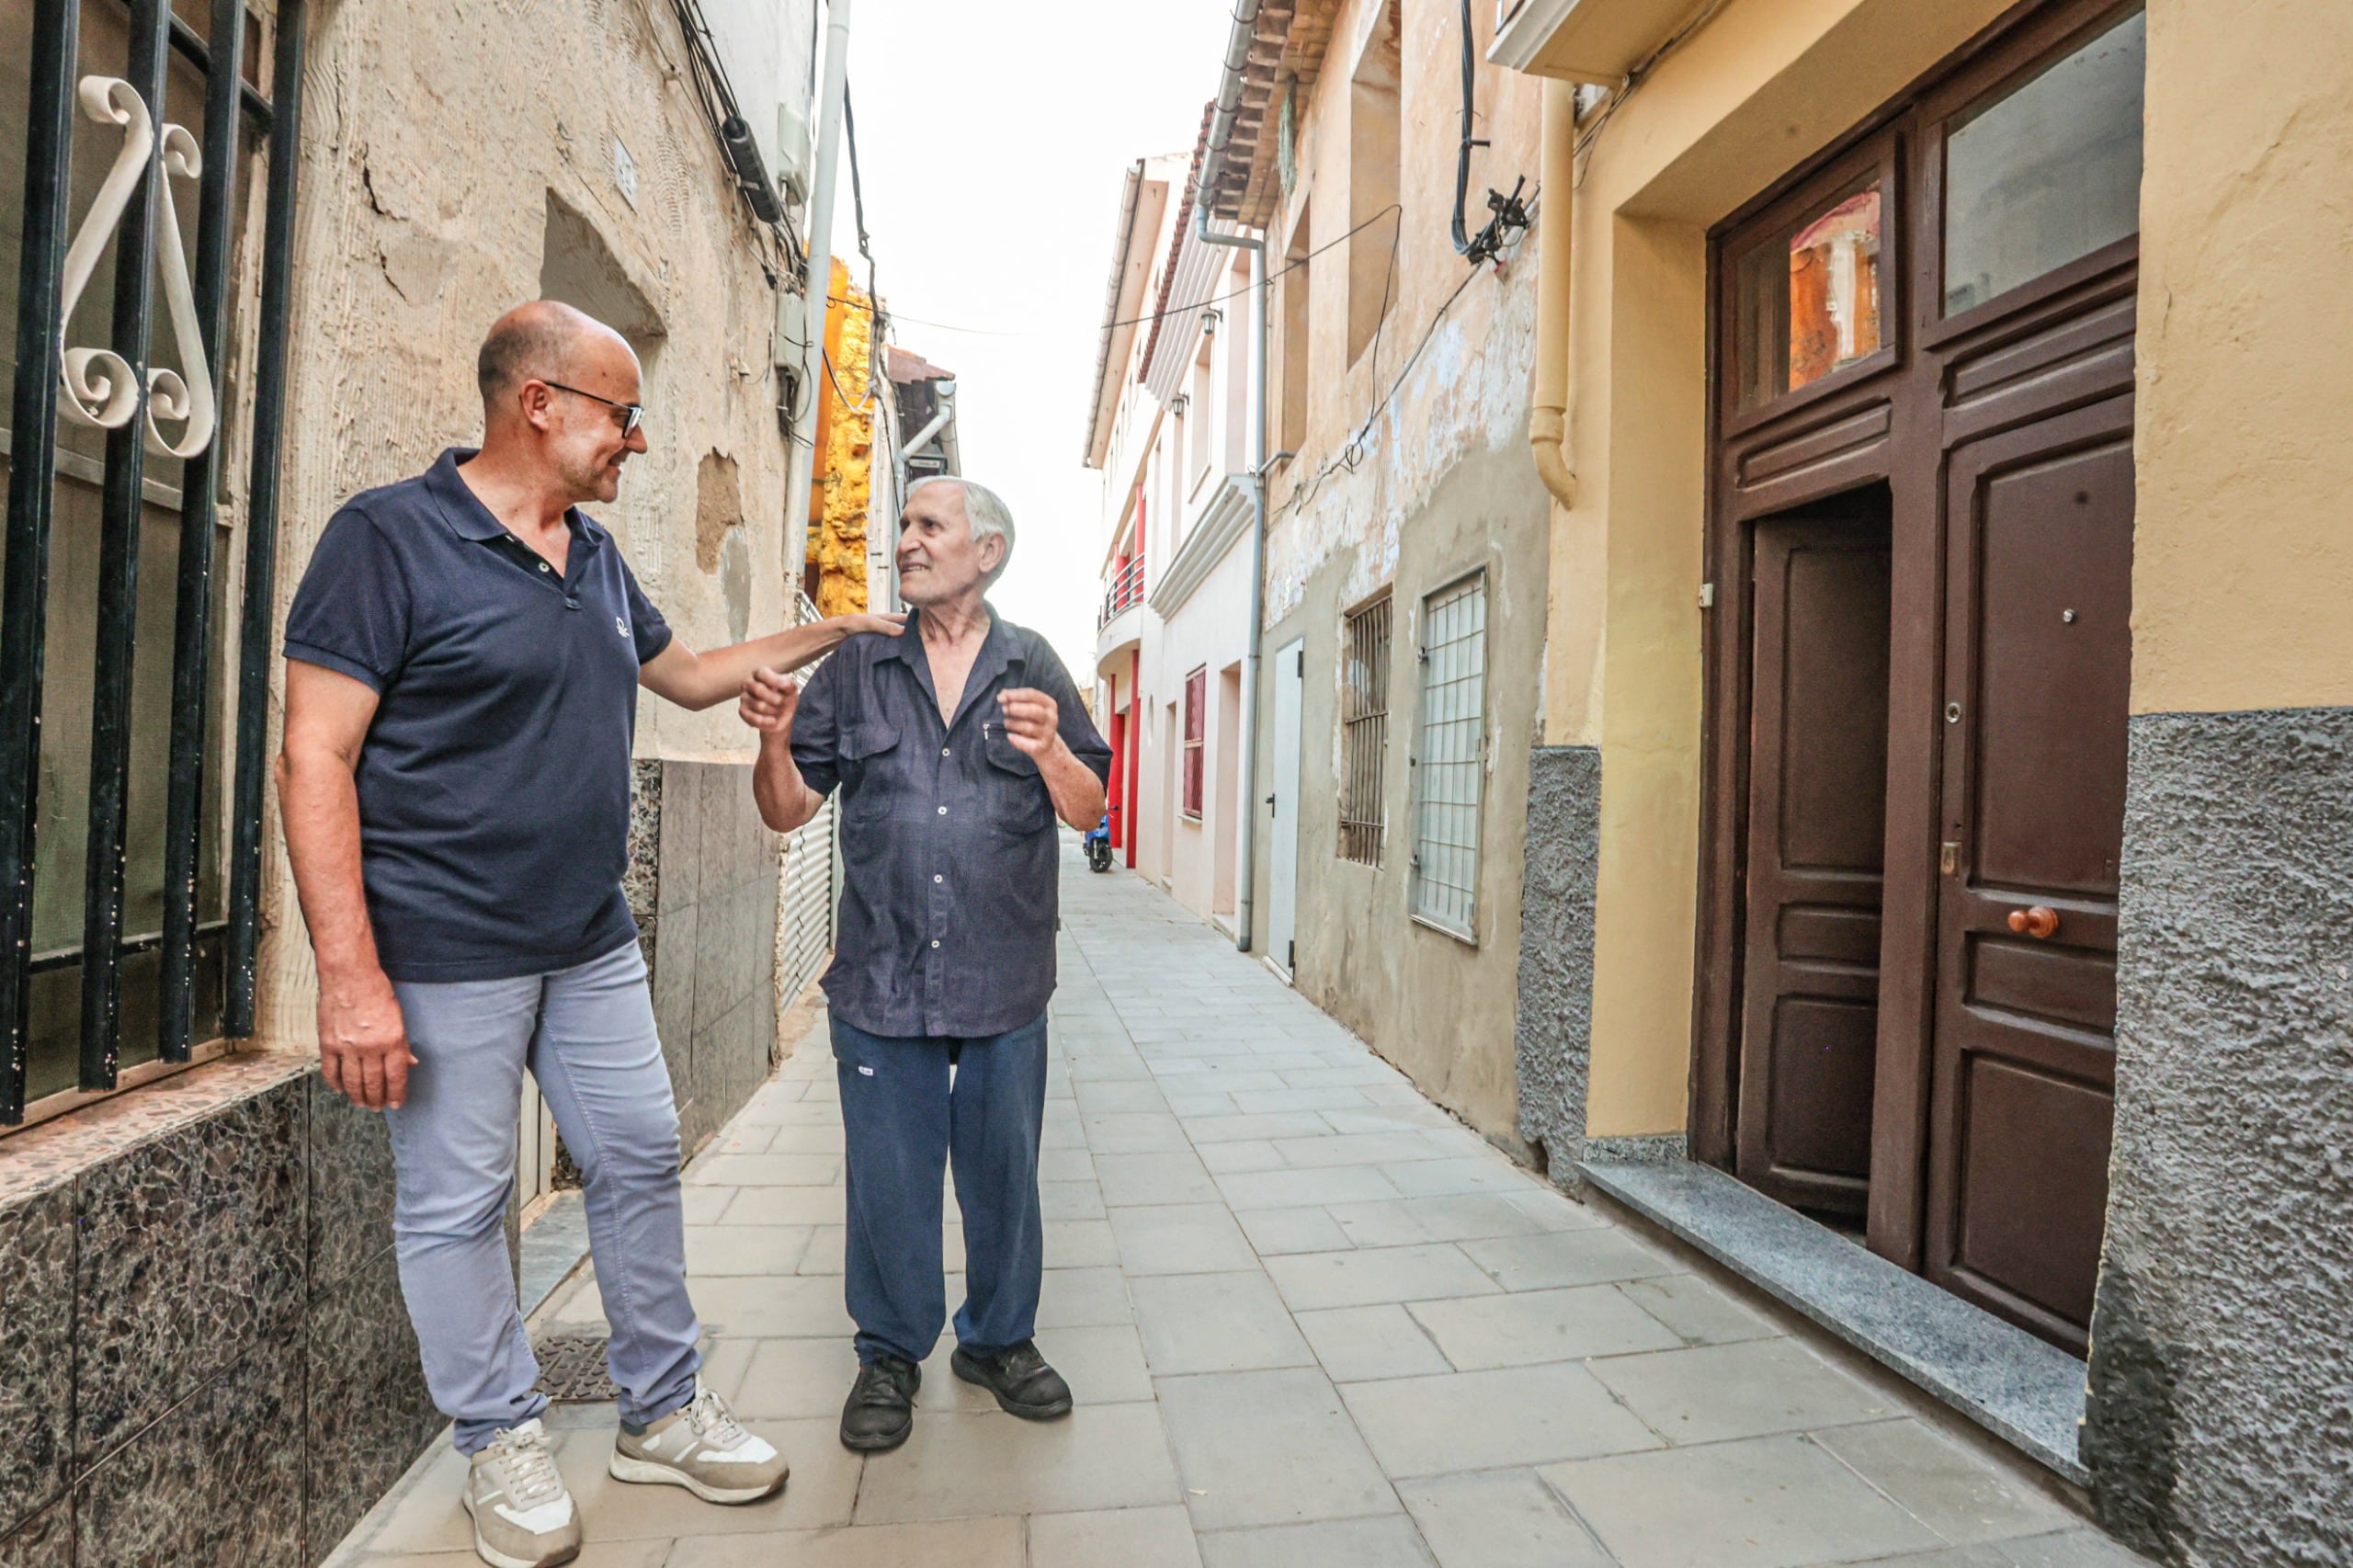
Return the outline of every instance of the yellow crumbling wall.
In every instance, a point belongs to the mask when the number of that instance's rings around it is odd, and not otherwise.
[[[831,266],[825,351],[831,372],[818,388],[824,415],[818,425],[819,461],[809,541],[809,560],[818,567],[817,608],[826,617],[868,609],[867,533],[877,407],[870,391],[874,314],[872,299],[850,284],[847,266],[836,258]]]

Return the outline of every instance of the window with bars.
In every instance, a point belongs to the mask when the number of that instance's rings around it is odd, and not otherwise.
[[[1476,940],[1476,895],[1484,756],[1483,690],[1486,596],[1483,571],[1431,594],[1423,600],[1420,636],[1421,698],[1418,731],[1414,756],[1414,835],[1409,907],[1414,918],[1467,940]]]
[[[1206,729],[1206,666],[1194,670],[1186,678],[1183,718],[1182,809],[1184,815],[1198,822],[1203,814],[1204,751]]]
[[[1388,726],[1388,696],[1392,599],[1385,594],[1347,615],[1343,630],[1341,711],[1342,737],[1338,856],[1344,859],[1375,867],[1381,865],[1385,824],[1382,789]]]
[[[237,0],[167,5],[88,0],[78,7],[0,0],[0,34],[19,41],[0,70],[0,308],[10,392],[0,410],[0,490],[6,494],[0,599],[0,1126],[180,1064],[253,1028],[264,752],[296,160],[268,154],[297,141],[303,6],[280,0],[271,28]],[[94,271],[68,272],[69,241],[103,247]],[[139,187],[108,184],[118,166]]]

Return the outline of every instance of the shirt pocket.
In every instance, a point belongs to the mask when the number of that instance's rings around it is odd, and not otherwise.
[[[1030,835],[1047,830],[1051,820],[1051,797],[1035,760],[1015,744],[1001,728],[993,725],[984,732],[984,757],[990,766],[986,784],[989,799],[989,819],[994,826],[1011,835]]]
[[[887,722],[867,720],[846,728],[842,735],[840,796],[844,824],[878,821],[889,814],[898,782],[894,775],[899,765],[900,732]]]

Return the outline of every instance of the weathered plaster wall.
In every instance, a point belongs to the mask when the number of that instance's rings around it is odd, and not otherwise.
[[[2092,1339],[2090,1413],[2083,1451],[2107,1523],[2173,1561],[2206,1564],[2338,1563],[2353,1557],[2353,1344],[2345,1308],[2353,1288],[2353,708],[2210,714],[2152,714],[2132,721],[2120,934],[2117,1108],[2109,1228]]]
[[[2345,286],[2353,227],[2344,173],[2353,163],[2353,102],[2343,72],[2353,52],[2353,9],[2333,0],[2155,0],[2149,8],[2138,341],[2132,709],[2146,712],[2331,705],[2353,700],[2353,528],[2342,520],[2353,470],[2345,411],[2353,402],[2353,291]]]
[[[1402,8],[1399,217],[1366,232],[1395,248],[1392,300],[1377,344],[1348,362],[1350,244],[1331,244],[1349,231],[1349,83],[1358,57],[1387,9],[1386,0],[1357,0],[1338,15],[1319,80],[1299,108],[1298,182],[1276,220],[1277,235],[1290,235],[1304,204],[1311,244],[1332,246],[1310,262],[1312,323],[1306,437],[1271,483],[1264,645],[1306,639],[1295,979],[1302,992],[1364,1037],[1442,1102],[1495,1138],[1514,1136],[1517,1092],[1512,1041],[1529,743],[1538,722],[1545,574],[1545,494],[1523,444],[1533,312],[1532,247],[1521,244],[1503,271],[1471,273],[1449,240],[1459,109],[1458,9],[1435,0],[1407,0]],[[1418,710],[1417,614],[1423,596],[1482,564],[1488,571],[1487,722],[1489,761],[1483,813],[1476,947],[1411,921],[1406,912],[1412,839],[1409,766]],[[1376,869],[1337,858],[1338,642],[1342,614],[1386,585],[1394,595],[1384,864]],[[1476,92],[1488,147],[1473,156],[1472,222],[1483,222],[1483,191],[1536,173],[1539,85],[1483,66]],[[1260,691],[1258,756],[1271,744],[1271,673]],[[1263,858],[1255,899],[1265,909],[1268,877]]]
[[[338,0],[311,8],[278,598],[281,615],[320,530],[345,495],[423,470],[443,447],[479,439],[474,351],[490,320],[515,302],[539,296],[551,228],[563,245],[593,235],[594,267],[650,309],[647,453],[630,463],[620,503],[596,510],[614,530],[644,589],[689,646],[723,646],[738,616],[755,631],[781,625],[801,540],[784,548],[781,492],[785,462],[768,353],[775,303],[766,242],[749,225],[685,79],[682,43],[667,9],[595,0],[526,6],[472,0],[428,9]],[[264,957],[264,1033],[301,1040],[311,1034],[309,960],[281,858],[274,847],[267,901],[275,926]],[[641,756],[748,760],[751,749],[729,707],[694,716],[650,699],[642,705],[637,733]],[[726,552],[697,550],[703,463],[712,454],[730,463],[745,526],[732,614]],[[616,143],[625,145],[636,176],[633,200],[616,176]]]
[[[1338,858],[1338,767],[1339,622],[1365,567],[1354,554],[1336,557],[1308,580],[1297,608],[1267,627],[1266,647],[1305,639],[1295,976],[1297,987],[1414,1077],[1425,1091],[1493,1137],[1512,1138],[1517,1125],[1517,1078],[1513,1045],[1515,979],[1519,960],[1523,829],[1529,756],[1521,738],[1534,733],[1541,628],[1543,492],[1521,449],[1507,445],[1457,462],[1421,509],[1401,519],[1395,562],[1383,863],[1376,869]],[[1411,768],[1419,707],[1419,596],[1482,565],[1486,569],[1489,608],[1485,696],[1490,761],[1483,804],[1475,946],[1410,920]],[[1260,752],[1271,744],[1271,672],[1261,693]]]

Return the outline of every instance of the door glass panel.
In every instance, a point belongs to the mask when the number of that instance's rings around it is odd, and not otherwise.
[[[2137,12],[2022,82],[2013,84],[1951,121],[1946,142],[1944,311],[1955,314],[2137,232],[2141,174],[2145,17]]]
[[[1882,193],[1876,181],[1836,198],[1801,222],[1739,257],[1735,272],[1740,407],[1754,407],[1809,384],[1877,350],[1881,345],[1880,265],[1882,233]]]

